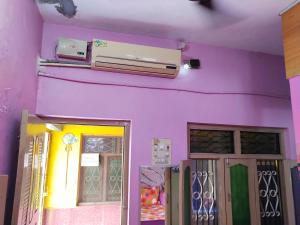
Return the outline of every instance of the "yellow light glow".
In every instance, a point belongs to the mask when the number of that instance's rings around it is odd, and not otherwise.
[[[124,135],[124,127],[102,126],[71,125],[64,125],[62,131],[51,131],[50,146],[48,160],[48,164],[46,184],[46,191],[48,194],[45,200],[45,208],[69,208],[76,207],[77,203],[79,170],[79,165],[82,141],[82,135],[116,136],[123,137]],[[74,134],[78,141],[72,145],[72,150],[69,154],[68,177],[68,183],[66,187],[66,163],[67,159],[66,146],[63,142],[63,137],[66,133],[70,133]]]

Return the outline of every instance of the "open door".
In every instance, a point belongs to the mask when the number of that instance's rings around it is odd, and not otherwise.
[[[172,225],[171,222],[171,189],[171,167],[165,169],[165,195],[166,193],[165,202],[166,200],[165,207],[165,225]]]
[[[46,127],[42,120],[34,116],[29,115],[27,111],[23,111],[20,130],[20,138],[19,149],[18,166],[14,202],[12,225],[40,225],[41,223],[43,211],[43,202],[45,182],[48,152],[49,134],[46,130]]]
[[[190,160],[185,160],[180,162],[179,187],[179,194],[180,192],[179,199],[179,225],[191,225],[191,179],[192,161]]]

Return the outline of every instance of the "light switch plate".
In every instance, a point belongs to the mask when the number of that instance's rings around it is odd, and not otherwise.
[[[167,166],[171,165],[171,141],[170,139],[166,139],[154,138],[152,141],[152,165],[161,166]]]

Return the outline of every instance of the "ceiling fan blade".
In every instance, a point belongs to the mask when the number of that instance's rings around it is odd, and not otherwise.
[[[208,9],[212,10],[214,8],[213,5],[212,0],[190,0],[188,1],[198,2],[199,4],[200,5]]]
[[[213,6],[212,0],[199,0],[199,3],[200,5],[212,10],[213,10],[214,7]]]

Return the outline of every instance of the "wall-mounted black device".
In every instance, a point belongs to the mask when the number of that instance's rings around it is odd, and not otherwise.
[[[189,62],[190,68],[195,69],[201,68],[200,67],[200,60],[198,59],[190,59]]]

